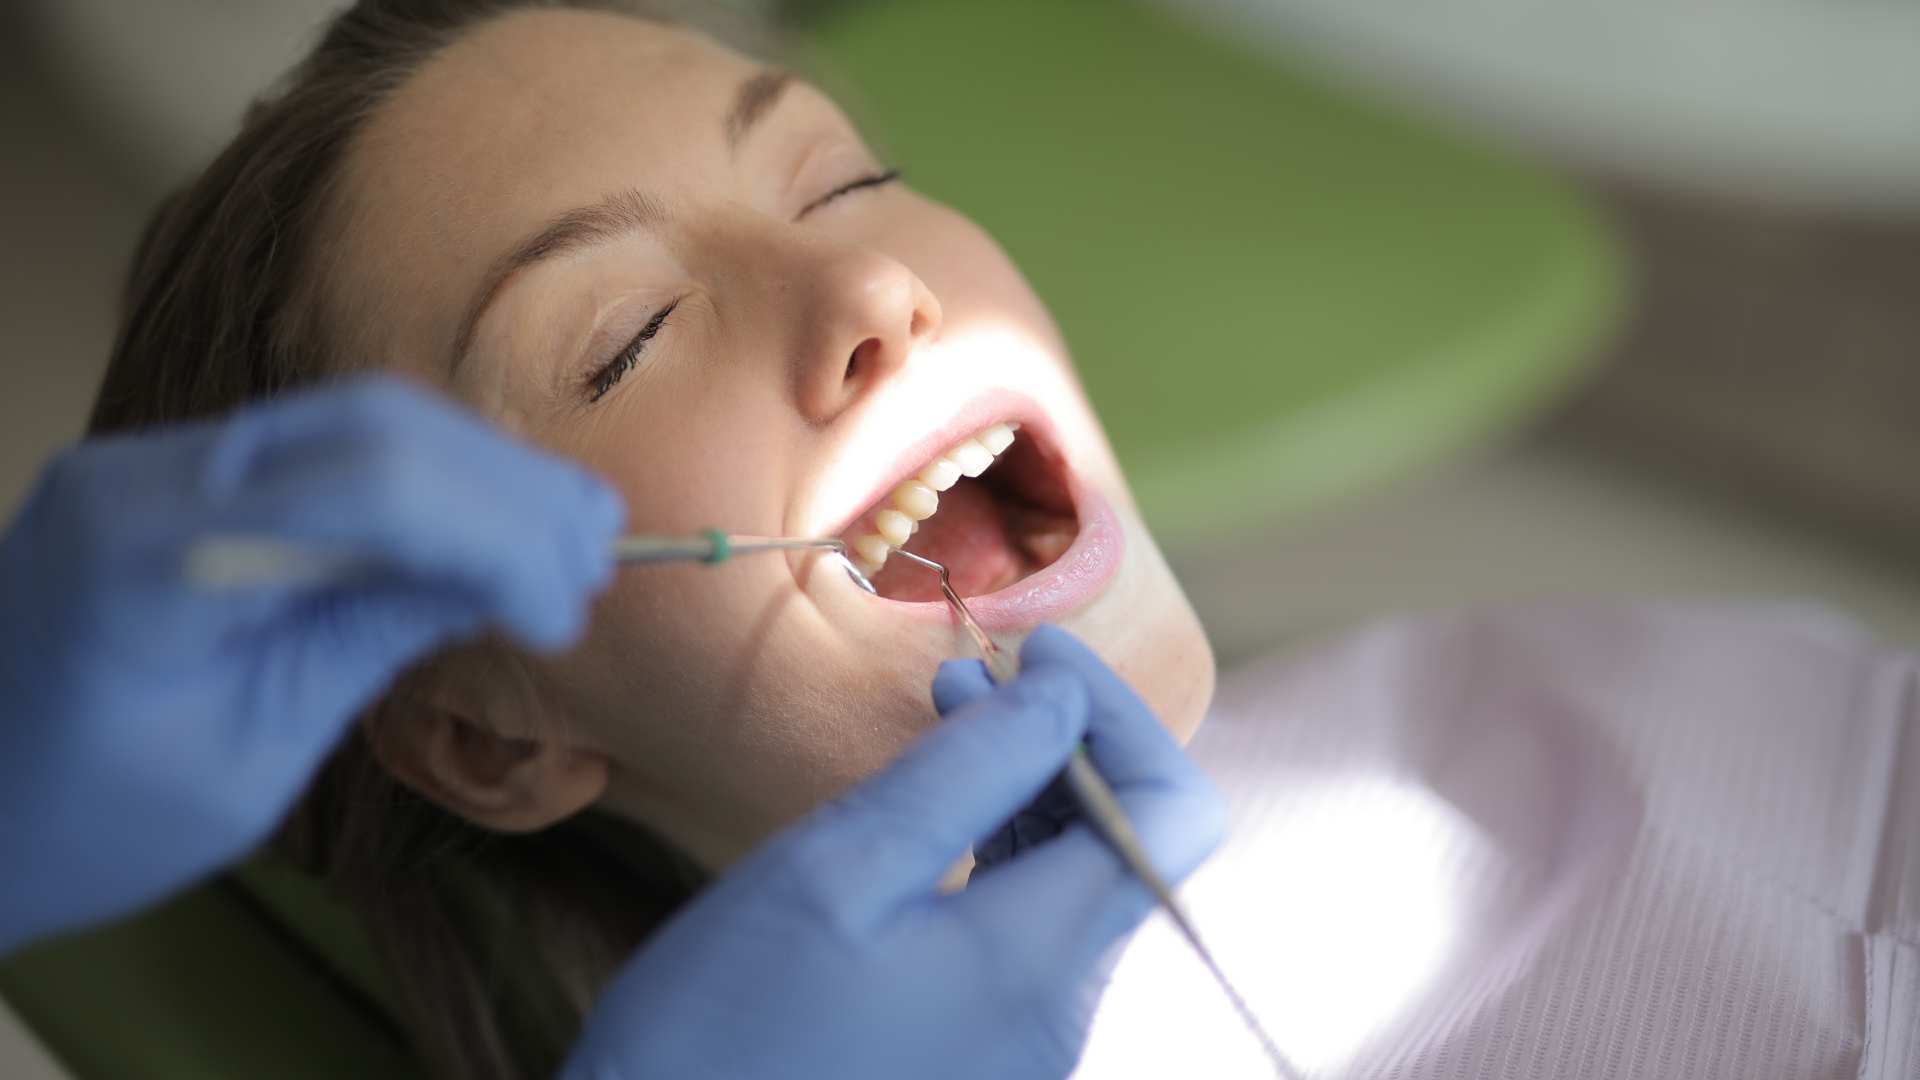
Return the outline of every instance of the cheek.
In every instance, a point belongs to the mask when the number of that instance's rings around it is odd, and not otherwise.
[[[1170,578],[1152,583],[1151,596],[1135,610],[1154,613],[1140,624],[1113,661],[1115,667],[1179,741],[1185,744],[1199,729],[1213,694],[1216,674],[1211,648],[1193,612]]]
[[[1168,615],[1158,647],[1144,658],[1142,680],[1143,694],[1162,721],[1183,745],[1191,740],[1203,721],[1215,689],[1216,671],[1211,647],[1190,608],[1182,602]]]
[[[753,381],[715,366],[675,357],[675,365],[700,372],[675,371],[657,382],[641,378],[594,419],[590,433],[570,451],[611,480],[627,500],[629,532],[689,533],[711,528],[750,533],[777,532],[790,482],[792,412],[770,380]]]
[[[901,663],[899,657],[859,657],[824,623],[775,562],[753,566],[744,562],[721,568],[683,567],[624,578],[601,600],[588,641],[556,664],[550,679],[569,697],[568,711],[617,764],[619,785],[640,818],[672,835],[683,825],[723,839],[723,848],[742,850],[883,766],[933,720],[926,687],[935,658],[920,666]]]
[[[1057,355],[1065,356],[1064,343],[1047,310],[1004,250],[978,224],[949,208],[922,199],[909,220],[891,224],[890,236],[911,238],[903,244],[896,241],[898,257],[916,272],[941,301],[947,327],[952,331],[990,322],[1010,325],[1024,331],[1024,336],[1044,344]]]
[[[1197,732],[1213,696],[1216,673],[1214,658],[1200,621],[1142,521],[1130,512],[1123,512],[1127,534],[1127,561],[1112,587],[1094,605],[1065,622],[1066,628],[1079,635],[1129,683],[1176,738],[1185,743]]]

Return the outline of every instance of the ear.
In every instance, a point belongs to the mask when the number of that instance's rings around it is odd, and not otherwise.
[[[370,741],[376,757],[397,778],[440,806],[483,827],[512,834],[537,831],[583,811],[600,797],[609,781],[609,763],[604,754],[559,740],[508,737],[448,709],[424,701],[400,699],[381,709]]]

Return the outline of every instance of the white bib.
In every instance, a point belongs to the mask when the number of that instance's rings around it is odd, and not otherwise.
[[[1226,791],[1233,817],[1226,845],[1182,890],[1214,952],[1304,1074],[1439,1080],[1920,1080],[1920,663],[1828,618],[1789,609],[1527,608],[1385,624],[1325,649],[1249,666],[1227,677],[1191,752]],[[1078,1077],[1271,1077],[1257,1046],[1170,927],[1156,916],[1127,948],[1098,1014]]]

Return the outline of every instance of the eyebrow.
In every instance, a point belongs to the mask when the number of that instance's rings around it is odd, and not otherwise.
[[[724,122],[725,135],[730,152],[735,151],[743,140],[778,101],[794,80],[791,73],[776,69],[761,70],[743,82],[738,89]]]
[[[656,200],[636,190],[628,189],[611,195],[590,206],[576,208],[561,214],[491,265],[464,316],[456,336],[449,369],[450,376],[457,373],[472,345],[480,320],[510,278],[532,265],[634,232],[655,228],[665,220],[665,210]]]
[[[508,281],[529,266],[635,232],[657,229],[666,219],[665,209],[657,200],[637,190],[629,189],[612,194],[592,205],[572,209],[555,218],[496,261],[489,268],[466,311],[456,335],[449,365],[450,377],[456,374],[471,349],[481,319]],[[722,124],[729,152],[733,152],[779,100],[794,80],[790,72],[767,68],[742,81]]]

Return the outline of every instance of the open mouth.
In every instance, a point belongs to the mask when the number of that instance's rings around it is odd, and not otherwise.
[[[880,597],[909,603],[941,600],[936,574],[907,560],[887,557],[898,548],[946,566],[954,589],[966,598],[1002,591],[1048,568],[1061,558],[1080,535],[1081,525],[1063,457],[1038,429],[997,422],[945,449],[859,517],[844,537],[854,553],[857,567],[871,579]]]

